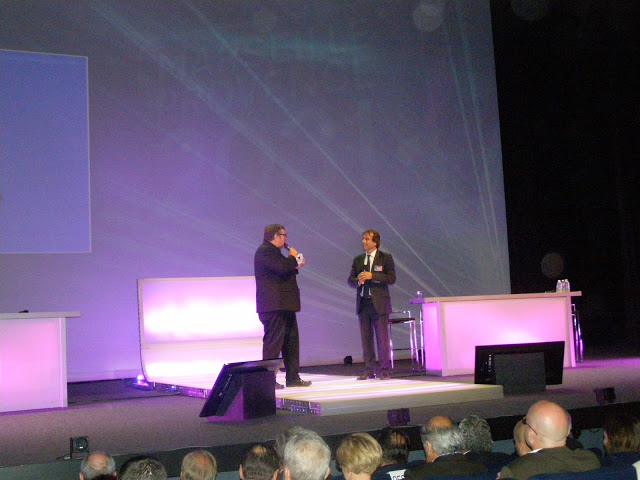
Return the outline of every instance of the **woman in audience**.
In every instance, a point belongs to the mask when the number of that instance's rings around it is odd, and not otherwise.
[[[634,463],[640,459],[640,421],[632,415],[624,414],[617,414],[606,416],[604,423],[604,439],[603,443],[606,455],[603,460],[603,466],[622,464],[630,464]]]
[[[375,439],[366,433],[354,433],[346,437],[341,443],[336,452],[336,459],[346,480],[371,480],[371,476],[382,462],[382,448]]]

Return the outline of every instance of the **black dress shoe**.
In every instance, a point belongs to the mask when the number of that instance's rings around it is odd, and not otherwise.
[[[311,385],[312,383],[311,381],[307,381],[303,380],[300,378],[296,379],[298,380],[290,381],[292,382],[287,381],[286,386],[289,387],[307,387]]]
[[[285,386],[277,382],[275,384],[275,388],[276,390],[280,390],[285,388]]]
[[[389,372],[385,371],[383,371],[380,376],[380,380],[389,380],[391,378]]]
[[[358,377],[357,376],[357,380],[361,380],[374,379],[375,377],[376,376],[372,373],[364,373]]]

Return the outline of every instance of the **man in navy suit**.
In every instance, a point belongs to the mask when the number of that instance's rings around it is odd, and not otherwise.
[[[284,361],[287,387],[302,387],[311,385],[311,381],[304,381],[299,376],[299,335],[296,316],[296,312],[300,311],[300,295],[296,279],[297,271],[306,264],[304,258],[297,259],[298,253],[295,248],[288,247],[288,256],[282,255],[281,249],[285,247],[287,236],[284,226],[277,224],[265,226],[263,241],[255,253],[254,262],[256,289],[256,307],[259,318],[264,327],[263,346],[263,359],[279,359],[281,351]],[[276,389],[285,388],[281,385],[276,383]]]
[[[388,285],[394,284],[396,279],[394,262],[391,254],[380,251],[380,234],[374,230],[367,230],[362,235],[362,244],[364,253],[354,258],[348,280],[350,286],[357,289],[356,300],[356,310],[359,321],[365,368],[358,380],[363,380],[375,378],[376,368],[376,357],[374,349],[374,337],[376,341],[379,363],[379,378],[383,380],[389,379],[389,359],[388,316],[392,310]]]

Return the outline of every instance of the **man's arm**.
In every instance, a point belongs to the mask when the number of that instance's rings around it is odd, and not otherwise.
[[[274,273],[279,276],[284,276],[293,273],[297,273],[298,264],[295,256],[284,257],[277,248],[266,248],[258,254],[257,262],[258,266],[264,270]]]
[[[357,267],[357,257],[353,259],[351,270],[347,281],[349,285],[353,288],[358,288],[359,284],[358,279],[357,277],[359,272],[358,273],[356,269]]]

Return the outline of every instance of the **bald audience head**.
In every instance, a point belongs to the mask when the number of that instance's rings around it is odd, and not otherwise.
[[[561,447],[566,445],[566,440],[570,433],[571,429],[571,418],[567,411],[558,404],[546,400],[542,400],[532,405],[529,409],[526,416],[522,420],[526,427],[525,432],[526,443],[534,450],[545,448],[552,448]]]
[[[463,437],[460,429],[451,418],[444,416],[433,416],[425,425],[421,427],[421,438],[424,448],[427,462],[433,462],[438,456],[459,452],[463,449]]]
[[[518,456],[522,456],[527,454],[531,452],[531,448],[526,442],[525,436],[526,426],[520,419],[514,427],[513,432],[513,437],[515,449]]]
[[[81,463],[79,476],[80,480],[91,480],[103,474],[115,476],[116,472],[116,467],[115,460],[109,455],[103,452],[94,452],[83,459]]]
[[[215,457],[209,452],[205,450],[197,450],[187,453],[182,461],[180,477],[181,480],[214,480],[217,475],[217,463]]]

